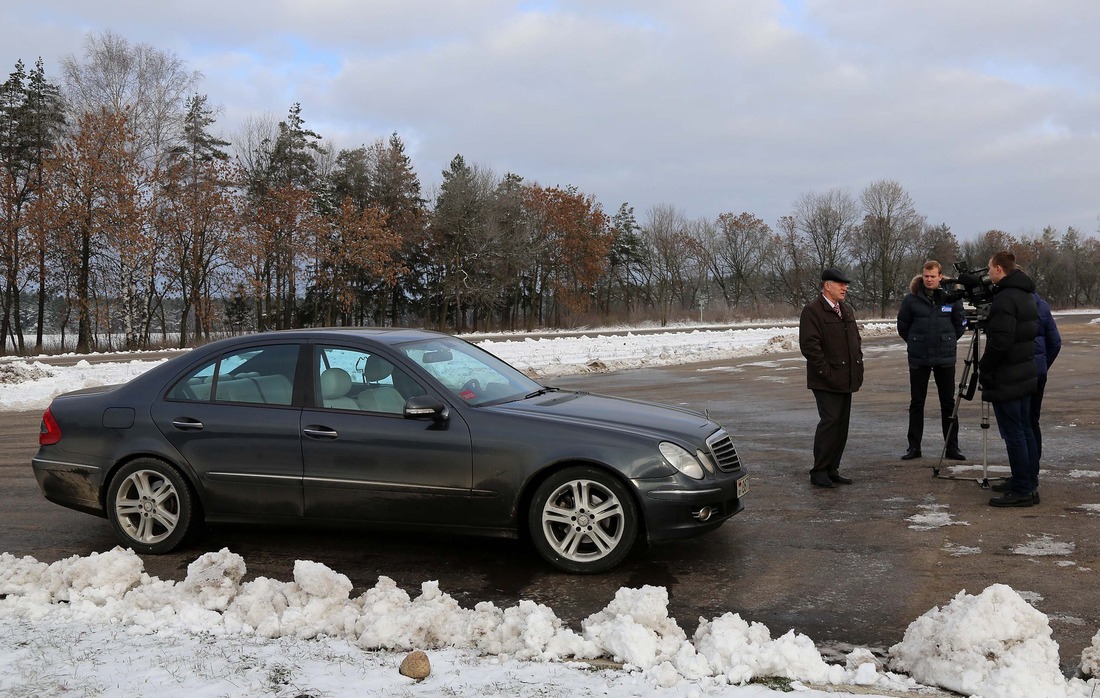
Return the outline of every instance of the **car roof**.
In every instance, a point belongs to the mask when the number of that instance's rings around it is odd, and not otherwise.
[[[349,337],[373,340],[382,344],[391,345],[417,340],[446,338],[452,336],[443,333],[415,328],[389,327],[329,327],[327,328],[315,328],[268,331],[237,337],[238,340],[247,337],[254,339],[279,339],[336,340]]]
[[[254,332],[223,338],[196,348],[200,354],[206,355],[227,350],[242,345],[283,341],[328,341],[337,342],[342,340],[357,339],[367,340],[389,346],[425,339],[458,339],[450,335],[435,331],[412,328],[388,327],[331,327]]]

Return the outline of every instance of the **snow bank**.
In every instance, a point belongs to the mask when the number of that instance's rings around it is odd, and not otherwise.
[[[51,621],[128,627],[133,634],[168,632],[221,637],[256,636],[271,639],[340,639],[366,650],[457,649],[505,660],[553,662],[610,658],[655,686],[674,686],[685,681],[701,681],[708,685],[744,684],[759,676],[777,676],[823,684],[861,684],[901,690],[916,684],[910,679],[879,670],[868,651],[858,649],[844,666],[826,664],[809,638],[791,632],[774,641],[764,626],[746,623],[730,613],[712,622],[702,621],[692,643],[668,612],[668,593],[663,587],[621,588],[605,609],[583,620],[581,634],[565,627],[550,608],[526,600],[503,611],[487,601],[465,610],[433,582],[425,582],[414,599],[384,575],[360,597],[352,598],[349,578],[313,561],[296,561],[290,583],[263,577],[241,584],[246,572],[244,558],[227,550],[205,554],[190,564],[183,582],[162,581],[145,573],[140,556],[117,547],[107,553],[68,558],[48,565],[32,558],[0,553],[0,621]]]
[[[892,668],[909,674],[918,681],[935,685],[966,695],[1005,698],[1030,698],[1089,697],[1100,691],[1100,682],[1075,679],[1067,681],[1059,669],[1058,645],[1054,642],[1046,616],[1031,606],[1014,590],[1004,584],[993,584],[976,597],[962,591],[944,608],[933,608],[910,625],[901,642],[891,648]],[[1100,641],[1099,633],[1082,657],[1095,657]]]

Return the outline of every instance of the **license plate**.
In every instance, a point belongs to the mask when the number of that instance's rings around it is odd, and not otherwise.
[[[737,497],[740,498],[746,495],[749,489],[749,479],[747,476],[742,478],[737,481]]]

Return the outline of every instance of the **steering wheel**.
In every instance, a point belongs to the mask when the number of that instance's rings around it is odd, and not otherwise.
[[[482,391],[481,385],[477,379],[471,378],[463,384],[459,391],[459,393],[471,392],[475,394],[480,394]]]

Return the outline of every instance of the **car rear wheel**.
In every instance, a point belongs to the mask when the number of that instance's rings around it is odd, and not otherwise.
[[[559,569],[573,573],[596,573],[609,570],[623,560],[633,545],[638,533],[637,509],[631,494],[624,484],[613,476],[597,468],[580,466],[566,469],[554,474],[541,484],[535,492],[529,516],[529,528],[535,548],[546,560]]]
[[[175,548],[183,541],[191,527],[195,507],[191,491],[179,472],[164,462],[151,459],[138,459],[122,467],[112,478],[107,497],[108,516],[117,535],[125,545],[140,553],[153,554],[167,553]]]

